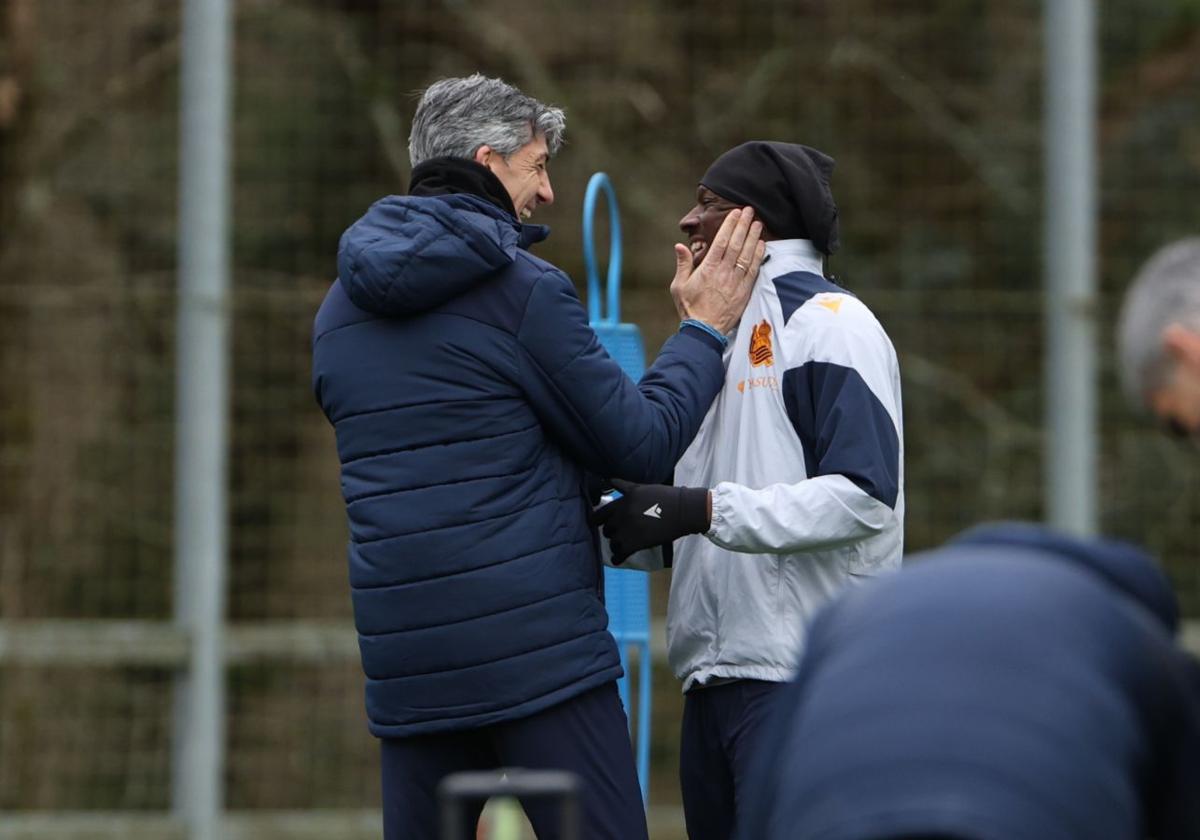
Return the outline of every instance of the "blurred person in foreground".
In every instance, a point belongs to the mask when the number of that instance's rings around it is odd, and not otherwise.
[[[684,245],[677,246],[674,291],[684,322],[639,383],[631,382],[601,348],[567,275],[526,250],[549,230],[522,222],[554,198],[546,165],[563,141],[564,115],[497,79],[475,76],[438,81],[424,92],[414,118],[409,148],[413,169],[409,195],[384,197],[342,235],[337,278],[315,318],[312,379],[318,402],[335,429],[348,522],[351,593],[361,651],[370,731],[380,738],[385,836],[391,840],[419,840],[436,836],[438,782],[450,772],[514,766],[572,771],[581,778],[584,838],[645,838],[646,826],[626,720],[614,682],[622,673],[601,595],[600,563],[588,517],[585,471],[645,482],[668,477],[722,385],[724,335],[738,322],[763,251],[752,210],[730,215],[709,258],[694,266]],[[557,837],[554,808],[531,801],[525,808],[540,838]]]
[[[1177,606],[1166,577],[1147,555],[1125,543],[1078,540],[1030,524],[977,528],[935,551],[907,559],[902,573],[844,594],[815,618],[795,683],[786,689],[756,767],[737,836],[743,840],[872,840],[907,838],[956,838],[960,840],[1181,840],[1200,837],[1200,748],[1196,664],[1176,644]]]
[[[838,246],[837,210],[828,184],[835,162],[820,151],[796,144],[752,140],[720,155],[699,181],[696,204],[679,222],[700,265],[728,215],[743,204],[753,207],[762,223],[767,252],[750,300],[726,355],[726,382],[695,439],[674,469],[674,486],[613,482],[623,497],[597,511],[616,563],[654,569],[658,554],[640,549],[676,541],[662,556],[674,555],[666,631],[669,661],[685,692],[680,755],[680,776],[687,831],[691,840],[727,840],[748,797],[748,772],[774,698],[793,676],[808,622],[820,605],[849,585],[899,567],[903,542],[903,446],[900,380],[896,354],[882,326],[862,301],[824,276],[824,261]]]
[[[1173,436],[1195,439],[1200,432],[1200,237],[1192,237],[1163,247],[1144,265],[1126,293],[1117,329],[1118,353],[1122,383],[1128,398],[1137,408],[1151,411]]]

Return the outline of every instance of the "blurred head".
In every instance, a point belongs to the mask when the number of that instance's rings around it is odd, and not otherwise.
[[[696,204],[680,221],[680,227],[688,238],[695,265],[702,260],[725,215],[737,206],[751,206],[764,226],[763,239],[808,239],[824,254],[832,254],[838,247],[837,210],[828,184],[834,165],[833,158],[803,145],[768,141],[750,141],[725,152],[708,169],[700,180]]]
[[[1122,385],[1129,400],[1139,409],[1148,410],[1176,435],[1200,436],[1200,237],[1182,240],[1162,248],[1142,267],[1126,294],[1119,320],[1117,340]]]
[[[447,156],[474,160],[490,169],[500,180],[509,194],[519,216],[527,219],[539,204],[550,204],[554,198],[547,170],[548,161],[560,148],[565,127],[565,118],[562,110],[537,101],[501,80],[476,74],[469,77],[442,79],[425,90],[415,112],[409,143],[410,162],[414,167],[432,158]]]

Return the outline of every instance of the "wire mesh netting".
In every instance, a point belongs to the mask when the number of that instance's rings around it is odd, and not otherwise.
[[[1031,2],[768,0],[753,3],[529,0],[518,8],[498,0],[246,0],[235,4],[232,346],[228,614],[232,625],[305,628],[348,640],[282,656],[242,655],[228,671],[225,800],[234,809],[364,808],[378,803],[375,747],[365,729],[344,562],[345,529],[332,436],[308,389],[310,321],[333,276],[338,235],[378,197],[404,189],[413,93],[440,76],[488,72],[568,110],[567,146],[551,166],[557,201],[542,217],[556,232],[537,252],[582,281],[579,211],[588,174],[608,171],[620,195],[625,235],[624,317],[641,325],[650,356],[678,323],[667,292],[678,220],[692,203],[696,180],[715,155],[746,138],[804,141],[834,155],[843,244],[831,270],[875,310],[901,355],[906,423],[907,547],[918,551],[984,519],[1041,517],[1043,506],[1042,344],[1042,215],[1042,4]],[[172,500],[176,238],[177,166],[180,17],[174,1],[0,0],[0,619],[170,622],[173,613]],[[1160,243],[1195,231],[1200,169],[1200,7],[1192,0],[1144,4],[1100,3],[1100,199],[1101,520],[1104,531],[1145,543],[1167,562],[1188,615],[1200,616],[1196,458],[1133,417],[1117,393],[1110,343],[1118,298],[1133,272]],[[135,666],[115,659],[62,665],[51,656],[25,660],[0,659],[0,810],[162,810],[170,807],[173,655]],[[651,805],[677,803],[678,685],[661,665],[656,672]],[[654,580],[656,614],[664,614],[667,580]]]

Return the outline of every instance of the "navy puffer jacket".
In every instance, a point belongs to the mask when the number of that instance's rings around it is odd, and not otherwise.
[[[318,402],[335,429],[350,533],[349,570],[371,732],[388,737],[470,728],[521,718],[619,677],[621,670],[602,601],[600,569],[585,496],[584,471],[642,482],[664,480],[691,439],[724,380],[719,342],[689,327],[670,339],[640,383],[631,382],[601,348],[568,277],[524,249],[547,235],[475,195],[384,197],[342,235],[338,276],[315,317],[312,381]]]

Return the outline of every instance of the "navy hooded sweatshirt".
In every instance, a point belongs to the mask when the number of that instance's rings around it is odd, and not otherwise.
[[[1007,526],[982,528],[922,557],[898,574],[850,592],[816,617],[796,681],[781,695],[770,743],[763,747],[739,834],[742,840],[869,840],[909,836],[1005,840],[1163,840],[1200,837],[1200,725],[1195,662],[1175,645],[1176,605],[1166,579],[1148,557],[1126,544],[1075,540],[1035,526]]]
[[[630,380],[600,346],[568,277],[525,249],[548,234],[544,227],[524,225],[491,200],[462,194],[384,197],[344,233],[338,253],[338,276],[315,317],[312,380],[318,402],[335,430],[349,530],[349,579],[365,677],[369,727],[378,736],[392,737],[479,727],[530,715],[621,676],[619,659],[602,601],[602,575],[588,513],[584,472],[643,482],[664,481],[693,436],[724,379],[719,341],[691,326],[670,338],[639,384]]]

